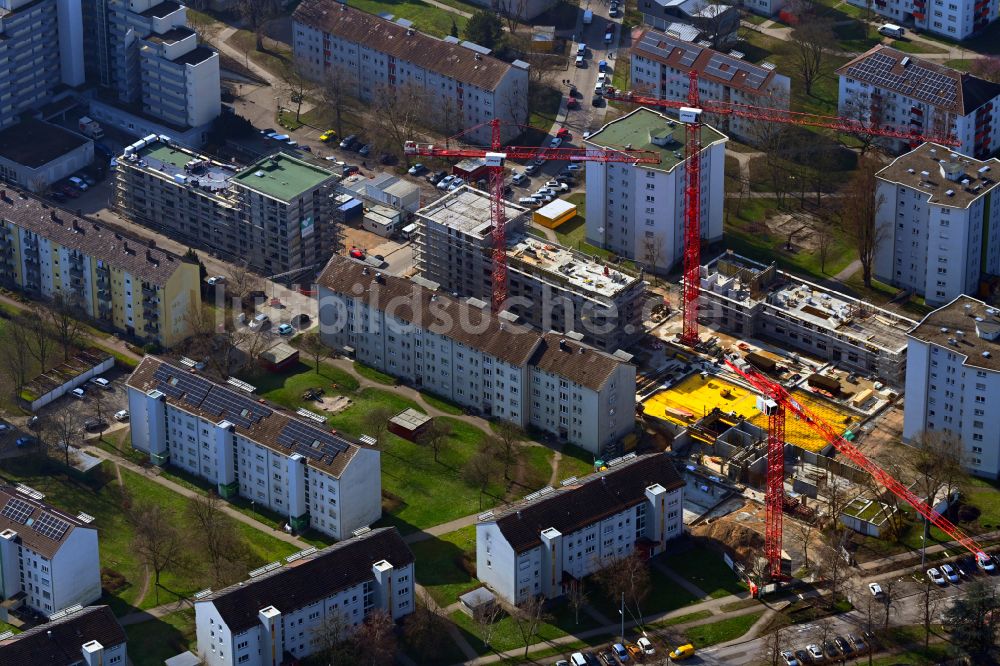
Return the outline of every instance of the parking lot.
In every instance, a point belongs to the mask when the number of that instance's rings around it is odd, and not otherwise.
[[[38,412],[38,424],[44,434],[54,414],[72,413],[74,422],[80,424],[81,431],[88,421],[99,417],[106,422],[105,429],[111,427],[116,423],[114,416],[119,411],[128,409],[127,390],[125,384],[129,374],[115,369],[101,376],[110,381],[108,388],[103,389],[92,382],[87,382],[84,386],[84,394],[82,398],[69,394],[58,399]],[[92,427],[87,431],[92,433],[101,431],[100,427]]]

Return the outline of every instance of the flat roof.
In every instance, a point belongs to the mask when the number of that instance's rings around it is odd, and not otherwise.
[[[417,215],[445,226],[481,239],[491,235],[491,203],[489,195],[467,185],[464,185],[453,192],[447,194],[418,211]],[[506,201],[505,211],[508,222],[526,215],[528,209]]]
[[[178,64],[185,65],[197,65],[210,59],[217,55],[214,50],[205,46],[199,46],[178,58],[173,61]]]
[[[645,108],[638,108],[627,115],[612,121],[586,139],[584,143],[607,148],[646,150],[656,152],[662,161],[659,165],[645,164],[641,167],[669,172],[684,160],[684,150],[687,139],[687,128],[686,124],[655,111]],[[726,141],[728,137],[706,124],[703,124],[701,138],[703,150],[720,141]]]
[[[418,429],[430,421],[432,417],[428,415],[411,408],[409,408],[390,418],[390,422],[402,426],[408,430],[413,431]]]
[[[537,268],[558,277],[579,289],[610,297],[631,288],[641,281],[637,278],[609,267],[602,263],[597,262],[583,254],[528,234],[516,237],[508,247],[508,255],[512,269],[516,270],[521,267]]]
[[[810,322],[818,330],[827,330],[890,351],[905,349],[907,332],[917,323],[913,320],[798,278],[785,272],[774,269],[774,279],[757,294],[753,293],[749,281],[771,267],[765,265],[731,252],[726,252],[706,264],[702,279],[709,282],[702,293],[715,294],[748,305],[764,302],[802,321]],[[719,271],[721,261],[729,265],[729,269],[725,274]]]
[[[968,208],[971,203],[992,190],[1000,177],[1000,159],[980,160],[957,153],[947,147],[930,143],[925,143],[898,158],[877,173],[878,178],[924,192],[930,204],[960,208]]]
[[[576,210],[577,206],[565,200],[558,198],[536,210],[535,214],[551,219],[555,219],[572,210]]]
[[[161,34],[152,34],[144,38],[147,41],[160,44],[173,44],[196,35],[197,33],[189,28],[183,26],[173,28]]]
[[[943,347],[951,352],[967,356],[964,365],[1000,372],[1000,309],[994,308],[979,300],[966,295],[961,295],[951,302],[926,315],[910,332],[910,336],[918,340]]]
[[[287,202],[318,186],[329,179],[334,177],[334,173],[284,153],[278,153],[260,160],[235,176],[233,180],[243,186],[270,197]]]
[[[133,152],[134,157],[127,155],[119,156],[119,163],[134,168],[162,174],[180,184],[182,178],[184,183],[195,186],[213,193],[222,193],[228,190],[232,178],[236,176],[237,171],[235,167],[223,164],[174,143],[159,139]]]
[[[37,168],[49,163],[89,142],[89,138],[61,127],[32,118],[28,118],[0,132],[0,156],[18,164],[31,168]]]

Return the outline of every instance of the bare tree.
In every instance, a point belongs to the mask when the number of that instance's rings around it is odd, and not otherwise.
[[[828,582],[828,588],[831,594],[831,601],[835,601],[840,590],[840,586],[843,581],[843,571],[846,563],[842,555],[842,538],[841,530],[834,529],[823,534],[821,540],[822,544],[821,551],[820,570],[823,576]]]
[[[60,409],[50,414],[45,422],[49,442],[54,451],[61,453],[64,458],[64,463],[68,468],[70,465],[70,447],[78,443],[81,433],[81,424],[75,410],[69,409]]]
[[[877,222],[877,216],[885,198],[877,192],[876,175],[881,165],[870,156],[859,159],[858,167],[844,191],[840,203],[839,214],[845,234],[854,247],[862,267],[864,285],[870,289],[872,285],[874,260],[879,247],[884,239],[885,231]]]
[[[524,645],[524,657],[526,660],[530,645],[540,626],[547,618],[545,610],[545,600],[542,595],[530,596],[520,604],[516,606],[511,614],[512,618]]]
[[[428,446],[432,449],[435,462],[439,462],[439,454],[444,448],[452,432],[452,427],[448,421],[438,418],[434,418],[426,430],[422,433],[418,439],[418,443]]]
[[[665,249],[665,237],[657,233],[653,238],[649,239],[645,242],[645,262],[649,265],[654,284],[657,284],[656,269],[661,266]]]
[[[882,626],[883,630],[888,630],[890,619],[894,610],[898,610],[898,586],[895,579],[891,579],[881,583],[883,593],[882,600],[883,610]]]
[[[373,119],[380,134],[398,151],[408,140],[412,140],[416,129],[429,116],[429,107],[427,97],[423,89],[412,85],[396,86],[382,85],[375,89],[372,102]],[[404,160],[409,167],[410,155],[403,153]]]
[[[510,469],[519,461],[521,450],[521,441],[528,439],[523,430],[515,425],[505,421],[501,421],[492,425],[497,437],[489,437],[482,447],[494,452],[502,466],[505,480],[510,480]]]
[[[16,323],[6,328],[7,333],[4,344],[0,346],[0,363],[4,372],[0,374],[10,380],[12,393],[15,397],[20,394],[27,382],[30,369],[30,359],[28,333],[24,328]]]
[[[301,117],[301,108],[306,99],[307,94],[313,86],[311,80],[306,76],[305,72],[299,62],[292,62],[283,67],[281,73],[281,79],[284,85],[286,94],[288,95],[290,104],[295,106],[295,118],[298,123]]]
[[[221,510],[222,501],[216,494],[191,496],[187,504],[186,513],[191,525],[197,528],[192,534],[199,550],[207,555],[214,585],[228,584],[237,567],[243,565],[242,544],[234,524]]]
[[[567,599],[570,606],[574,612],[574,620],[575,624],[579,624],[579,613],[582,607],[586,605],[588,601],[588,593],[583,579],[577,579],[571,582],[567,595]]]
[[[316,374],[320,374],[321,363],[332,355],[332,350],[326,345],[322,341],[319,335],[316,331],[311,331],[303,335],[299,343],[300,349],[312,360]]]
[[[127,515],[134,530],[132,542],[132,550],[141,562],[153,571],[155,596],[157,605],[161,574],[166,570],[182,563],[184,550],[184,538],[171,519],[169,509],[151,500],[135,498]]]
[[[494,0],[493,4],[494,8],[502,18],[509,34],[516,34],[518,29],[522,23],[527,4],[527,0]]]
[[[607,599],[616,604],[624,600],[627,605],[634,605],[637,618],[642,616],[640,608],[641,602],[648,596],[650,589],[650,578],[649,565],[636,550],[629,554],[624,556],[615,555],[602,562],[603,567],[594,573],[595,580],[604,592]]]
[[[48,364],[52,350],[56,342],[54,336],[55,332],[52,327],[50,316],[43,307],[39,306],[25,316],[17,319],[17,325],[21,327],[26,335],[27,349],[37,362],[43,372],[48,369]]]
[[[77,299],[56,296],[51,307],[44,310],[48,317],[48,324],[56,340],[62,348],[64,356],[64,361],[68,361],[70,357],[70,352],[79,344],[84,326],[78,318],[85,315]]]
[[[442,617],[432,610],[423,599],[417,596],[414,611],[403,620],[403,635],[409,649],[413,651],[413,655],[424,661],[430,660],[431,656],[435,653],[440,638],[445,632],[444,623]]]
[[[99,439],[103,439],[103,433],[106,428],[105,422],[107,402],[107,394],[102,387],[95,386],[88,394],[93,413],[98,423],[99,433]]]
[[[804,564],[806,568],[810,568],[809,554],[809,550],[811,543],[815,537],[817,528],[814,524],[804,520],[790,520],[786,519],[784,523],[797,543],[801,546],[803,554]]]
[[[386,407],[381,406],[377,406],[368,411],[364,418],[364,423],[370,434],[376,441],[378,446],[382,446],[384,437],[388,427],[388,420],[393,417],[393,412]]]
[[[388,666],[393,663],[396,651],[395,625],[391,614],[383,609],[378,609],[369,614],[355,632],[353,639],[356,654],[361,662],[374,666]]]
[[[825,18],[811,17],[808,21],[804,21],[791,31],[790,42],[793,60],[803,80],[806,94],[812,95],[812,87],[818,79],[825,75],[829,65],[829,58],[835,47],[834,35],[832,22]]]
[[[237,9],[241,17],[245,22],[248,29],[254,33],[256,41],[255,47],[258,52],[265,51],[263,40],[265,24],[279,13],[279,4],[274,0],[238,0]]]
[[[479,506],[481,511],[483,495],[488,487],[500,470],[498,461],[492,453],[485,449],[480,449],[466,462],[461,471],[461,478],[469,485],[479,490]]]
[[[347,618],[336,608],[326,614],[323,622],[313,630],[313,638],[317,647],[316,652],[319,656],[325,659],[331,664],[349,663],[353,656],[354,649],[351,644],[351,625]]]
[[[264,281],[260,276],[249,270],[248,266],[245,264],[232,266],[226,284],[226,291],[232,300],[232,306],[235,310],[248,311],[252,312],[256,305],[253,298],[264,290]]]
[[[941,598],[940,589],[932,583],[929,577],[926,577],[924,588],[921,594],[921,602],[922,622],[925,634],[924,645],[924,649],[928,650],[931,631],[932,620],[936,611]]]
[[[503,615],[503,611],[499,604],[491,603],[485,608],[481,610],[474,615],[474,619],[479,630],[479,635],[484,644],[488,647],[492,647],[492,641]]]
[[[776,630],[769,635],[765,644],[766,648],[765,658],[769,662],[770,666],[781,666],[785,663],[782,658],[782,652],[785,648],[785,641],[787,637],[787,633],[783,627],[779,626]]]
[[[826,274],[826,266],[828,261],[836,239],[836,234],[830,219],[822,219],[814,228],[814,235],[821,272]]]
[[[996,83],[1000,83],[1000,56],[992,55],[985,55],[974,59],[971,63],[969,69],[970,73],[979,78],[987,80]]]
[[[349,72],[342,67],[334,64],[327,70],[319,92],[326,109],[333,113],[334,125],[338,137],[343,137],[343,119],[344,113],[353,99],[351,92],[355,90],[356,86],[354,78],[350,76]]]

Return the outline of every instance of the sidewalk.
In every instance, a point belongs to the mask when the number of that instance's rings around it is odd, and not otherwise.
[[[908,551],[900,554],[883,557],[873,561],[865,562],[859,565],[864,584],[879,579],[892,577],[912,573],[912,569],[921,558],[919,552]],[[933,545],[926,548],[926,555],[932,555],[950,550],[953,554],[963,554],[967,551],[956,540],[945,543]],[[980,542],[986,542],[1000,539],[1000,530],[975,536],[976,540]],[[899,564],[905,568],[879,573],[872,573],[888,564]],[[906,566],[907,561],[912,564]]]

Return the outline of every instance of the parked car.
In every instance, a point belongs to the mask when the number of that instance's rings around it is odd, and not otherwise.
[[[669,653],[669,657],[671,661],[678,661],[686,659],[694,655],[696,650],[692,644],[686,644],[678,647]]]
[[[275,129],[273,128],[266,128],[260,130],[260,134],[267,136],[268,136],[275,133]]]
[[[959,578],[957,573],[953,567],[949,564],[943,564],[941,567],[941,571],[944,576],[948,579],[948,581],[954,584],[959,582]]]
[[[783,650],[780,654],[786,665],[787,666],[799,666],[799,663],[794,653],[790,650]]]
[[[214,286],[220,284],[225,284],[226,280],[225,276],[218,275],[220,276],[214,276],[207,278],[206,283],[211,286]]]
[[[320,135],[319,140],[325,143],[336,139],[336,132],[332,129],[327,129],[324,133]]]
[[[940,586],[944,586],[948,584],[945,578],[936,567],[931,567],[933,568],[927,570],[927,575],[932,582]]]
[[[847,638],[851,643],[857,652],[864,653],[868,651],[868,646],[863,639],[863,638],[855,634],[849,634]]]
[[[83,399],[85,396],[85,390],[82,386],[74,389],[70,392],[72,396],[78,399]]]
[[[628,654],[632,659],[637,661],[642,659],[642,650],[634,643],[627,641],[623,644]]]
[[[612,644],[612,648],[617,658],[621,663],[625,663],[629,661],[629,657],[628,653],[623,644],[619,643]]]
[[[552,139],[551,138],[550,145],[549,143],[550,148],[557,148],[562,144],[563,140],[563,139],[557,136]]]
[[[365,259],[365,253],[361,248],[352,247],[349,251],[349,256],[356,259],[361,259],[361,260]]]
[[[636,644],[642,651],[644,655],[655,655],[655,649],[650,640],[644,636],[637,638]]]
[[[528,183],[529,179],[525,174],[520,172],[516,172],[512,177],[511,182],[515,185],[522,185]]]
[[[459,177],[455,177],[450,183],[447,188],[447,192],[451,192],[465,185],[465,180]]]
[[[577,55],[575,58],[575,67],[582,68],[586,66],[585,59],[583,55]]]
[[[91,431],[102,430],[108,426],[107,422],[103,419],[97,418],[95,417],[87,419],[84,423],[84,430]]]
[[[114,415],[115,420],[121,422],[128,422],[130,414],[128,410],[123,409],[116,412]]]
[[[580,108],[579,102],[575,98],[571,97],[567,97],[567,109],[576,109]]]
[[[611,2],[609,9],[609,16],[614,17],[618,16],[620,10],[619,6],[617,2]]]
[[[989,574],[992,574],[996,568],[995,562],[992,556],[981,551],[977,556],[977,566],[983,571]]]
[[[270,324],[270,319],[268,315],[263,313],[259,313],[253,317],[250,323],[251,328],[259,329],[263,329],[267,328]]]
[[[95,377],[88,380],[93,384],[105,390],[110,390],[113,388],[110,381],[102,377]]]
[[[540,167],[534,164],[530,164],[525,167],[524,173],[529,176],[533,176],[539,171]]]
[[[575,163],[571,163],[566,166],[563,170],[565,172],[574,172],[582,170],[584,168],[579,164]]]
[[[606,31],[604,36],[604,40],[606,43],[610,43],[613,39],[613,28],[609,27]]]
[[[598,653],[598,657],[604,666],[618,666],[618,663],[615,657],[613,652],[606,650]]]
[[[346,150],[351,148],[357,140],[357,136],[353,134],[346,137],[339,143],[339,147]]]
[[[380,155],[379,160],[380,164],[385,165],[394,165],[399,162],[399,158],[394,154],[389,152],[385,152]]]
[[[556,135],[559,138],[563,139],[564,141],[568,141],[572,139],[572,136],[570,132],[567,128],[564,127],[559,129]]]
[[[444,191],[448,189],[452,182],[456,179],[456,175],[447,175],[439,181],[436,185],[437,189]]]
[[[38,441],[35,437],[31,436],[25,436],[19,438],[15,441],[16,447],[21,448],[29,446],[34,444]]]
[[[438,171],[431,174],[426,178],[431,184],[436,185],[444,178],[448,175],[446,171]]]
[[[56,189],[54,189],[49,193],[49,197],[58,202],[66,202],[67,197],[64,193]]]
[[[80,178],[76,176],[70,176],[67,180],[76,188],[81,191],[86,191],[89,187],[85,181]]]
[[[822,650],[819,645],[815,644],[809,644],[806,649],[807,649],[810,656],[813,661],[819,662],[824,659],[824,654]]]
[[[80,195],[80,191],[70,183],[67,183],[60,186],[60,191],[66,196],[70,198],[78,198]]]
[[[285,322],[278,327],[277,331],[279,335],[284,336],[290,335],[294,333],[295,329],[290,325]]]
[[[833,659],[837,659],[839,656],[839,652],[836,645],[833,640],[827,640],[823,646],[823,651],[827,658]]]
[[[835,642],[845,658],[849,659],[853,655],[854,651],[853,647],[850,644],[844,637],[838,636],[834,638],[834,642]]]
[[[879,583],[870,583],[868,586],[871,593],[876,599],[881,599],[884,595],[884,591]]]
[[[365,157],[369,155],[371,151],[371,144],[364,144],[358,151],[359,155]]]
[[[408,168],[408,174],[415,176],[419,175],[428,170],[422,163],[417,163]]]

